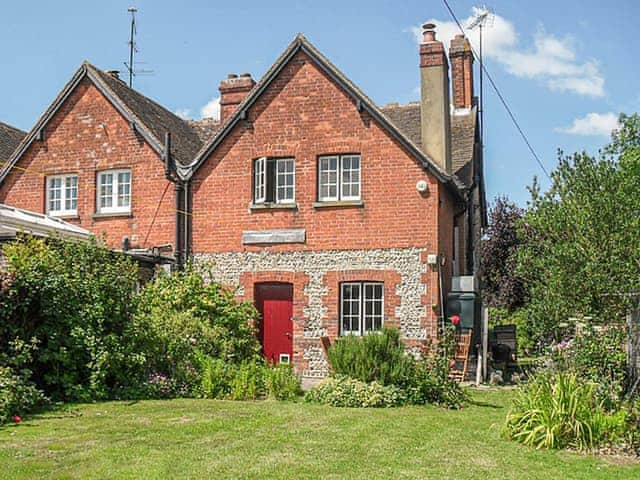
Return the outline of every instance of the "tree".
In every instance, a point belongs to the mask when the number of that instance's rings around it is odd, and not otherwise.
[[[558,325],[577,315],[591,316],[602,322],[614,322],[622,319],[629,306],[629,299],[625,294],[640,289],[640,178],[640,118],[637,114],[632,116],[621,116],[622,127],[613,135],[612,141],[596,159],[584,152],[568,156],[559,153],[559,165],[552,175],[552,185],[546,193],[540,194],[532,188],[532,199],[519,232],[523,244],[518,255],[518,273],[525,281],[529,300],[527,306],[530,334],[543,341],[558,334]]]
[[[523,305],[525,298],[525,290],[521,279],[516,271],[518,250],[523,241],[518,236],[518,225],[525,211],[505,197],[498,197],[489,212],[489,224],[481,246],[483,292],[488,306],[507,310],[512,313]]]

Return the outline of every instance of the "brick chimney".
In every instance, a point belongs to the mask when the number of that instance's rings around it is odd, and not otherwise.
[[[223,122],[233,113],[238,106],[246,97],[252,89],[256,82],[254,81],[249,73],[244,73],[239,76],[235,74],[229,74],[227,78],[221,81],[219,86],[220,96],[220,121]]]
[[[450,137],[450,111],[448,62],[442,42],[436,40],[434,24],[428,23],[423,25],[423,38],[420,49],[421,101],[421,136],[423,150],[446,172],[451,172]]]
[[[451,67],[453,102],[454,108],[470,108],[472,104],[474,94],[473,77],[473,55],[469,41],[464,35],[458,34],[455,38],[451,40],[449,52]]]

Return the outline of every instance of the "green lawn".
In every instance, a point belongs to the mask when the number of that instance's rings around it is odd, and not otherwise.
[[[466,479],[640,479],[640,465],[620,465],[612,460],[566,452],[535,451],[500,438],[500,429],[505,416],[510,392],[474,393],[477,404],[457,412],[429,407],[415,407],[392,409],[343,409],[297,403],[188,400],[99,403],[48,413],[26,420],[21,425],[0,428],[0,478],[139,478],[150,479],[215,478],[274,478],[297,479],[313,478]]]

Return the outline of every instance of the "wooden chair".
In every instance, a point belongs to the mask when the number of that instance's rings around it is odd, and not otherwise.
[[[465,380],[467,374],[469,353],[471,344],[472,332],[470,331],[466,333],[461,333],[456,335],[456,343],[454,359],[454,364],[451,369],[449,376],[452,379],[456,381],[461,382]]]

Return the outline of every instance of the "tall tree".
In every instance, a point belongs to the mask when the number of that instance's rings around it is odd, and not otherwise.
[[[521,279],[516,271],[518,250],[523,241],[518,236],[518,225],[525,211],[505,197],[497,197],[489,212],[489,224],[481,246],[482,269],[482,282],[485,302],[491,307],[505,309],[509,312],[513,312],[524,304],[525,297],[525,290]]]
[[[585,152],[567,156],[560,153],[559,165],[552,175],[552,185],[546,193],[540,195],[534,188],[531,204],[522,224],[520,234],[524,242],[518,257],[518,272],[526,282],[529,300],[527,306],[530,321],[527,328],[541,339],[555,335],[559,323],[579,314],[592,316],[601,321],[608,322],[622,319],[629,305],[628,293],[638,291],[640,285],[640,116],[621,116],[622,127],[613,135],[612,141],[596,159]]]

